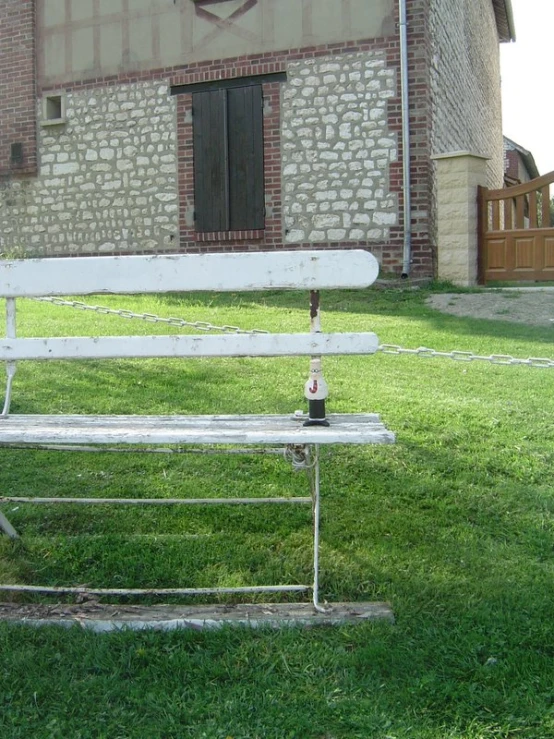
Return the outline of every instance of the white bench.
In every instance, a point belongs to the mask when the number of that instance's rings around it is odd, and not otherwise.
[[[379,268],[373,256],[363,250],[259,253],[64,258],[0,261],[0,297],[6,300],[6,337],[0,340],[0,359],[6,363],[7,383],[4,406],[0,419],[0,447],[43,447],[61,449],[107,449],[106,445],[134,445],[140,449],[146,446],[205,444],[253,446],[278,444],[287,447],[294,466],[312,467],[312,496],[303,498],[185,500],[180,498],[139,500],[0,497],[0,503],[118,503],[122,504],[269,503],[297,502],[314,504],[314,579],[311,585],[272,585],[247,588],[177,589],[154,591],[163,594],[312,590],[313,604],[318,609],[320,489],[319,446],[329,444],[393,444],[395,436],[385,428],[376,414],[325,415],[326,385],[321,372],[321,356],[329,355],[372,354],[379,345],[374,333],[325,334],[320,331],[319,289],[364,288],[374,282]],[[201,416],[10,415],[10,395],[18,360],[71,360],[150,357],[186,358],[195,357],[268,357],[302,355],[310,357],[310,371],[305,390],[309,414],[275,415]],[[302,334],[227,333],[220,335],[175,335],[18,338],[16,328],[16,302],[18,298],[72,295],[158,293],[198,291],[240,291],[302,289],[310,290],[310,333]],[[30,586],[25,590],[47,592],[113,594],[153,591]],[[0,529],[13,538],[19,536],[5,515],[0,510]],[[0,590],[20,589],[25,586],[0,585]]]

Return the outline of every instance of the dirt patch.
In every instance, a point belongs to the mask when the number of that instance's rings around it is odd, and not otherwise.
[[[544,326],[552,327],[554,336],[554,323],[550,320],[554,318],[554,289],[532,289],[528,290],[499,290],[470,293],[448,293],[432,295],[427,299],[426,304],[439,311],[457,316],[522,323],[527,325]]]

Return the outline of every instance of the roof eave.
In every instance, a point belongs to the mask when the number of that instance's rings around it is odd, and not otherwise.
[[[541,176],[533,155],[529,152],[525,153],[527,154],[522,154],[522,158],[529,174],[532,180]]]
[[[492,0],[495,13],[500,42],[508,42],[515,41],[516,39],[512,5],[511,0]]]

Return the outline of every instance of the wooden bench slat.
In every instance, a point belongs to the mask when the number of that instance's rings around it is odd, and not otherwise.
[[[83,359],[132,358],[256,357],[372,354],[378,349],[378,339],[374,333],[321,334],[240,334],[206,335],[142,336],[82,337],[0,339],[0,360],[14,361],[19,360]]]
[[[327,416],[330,427],[304,427],[302,417],[296,418],[289,415],[199,416],[102,416],[80,415],[17,415],[0,418],[0,445],[20,444],[23,439],[28,444],[241,444],[251,445],[278,444],[383,444],[394,443],[395,437],[381,422],[377,414],[331,414]]]
[[[373,255],[363,250],[330,250],[326,251],[290,251],[226,254],[199,254],[112,257],[56,258],[0,261],[0,297],[23,297],[112,293],[117,294],[181,292],[194,291],[249,291],[253,290],[363,288],[372,284],[378,275],[378,263]]]

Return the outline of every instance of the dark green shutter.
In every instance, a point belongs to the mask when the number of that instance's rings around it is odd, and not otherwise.
[[[260,85],[225,89],[194,93],[193,99],[194,192],[195,196],[196,230],[200,232],[259,229],[264,228],[264,197],[262,89]]]
[[[260,229],[264,228],[263,124],[262,111],[262,88],[258,85],[227,90],[228,120],[229,171],[229,196],[230,226],[231,230]]]
[[[196,227],[197,231],[229,231],[228,184],[229,186],[227,135],[227,102],[225,89],[215,91],[196,93],[193,97],[193,135],[194,157],[194,178]]]

